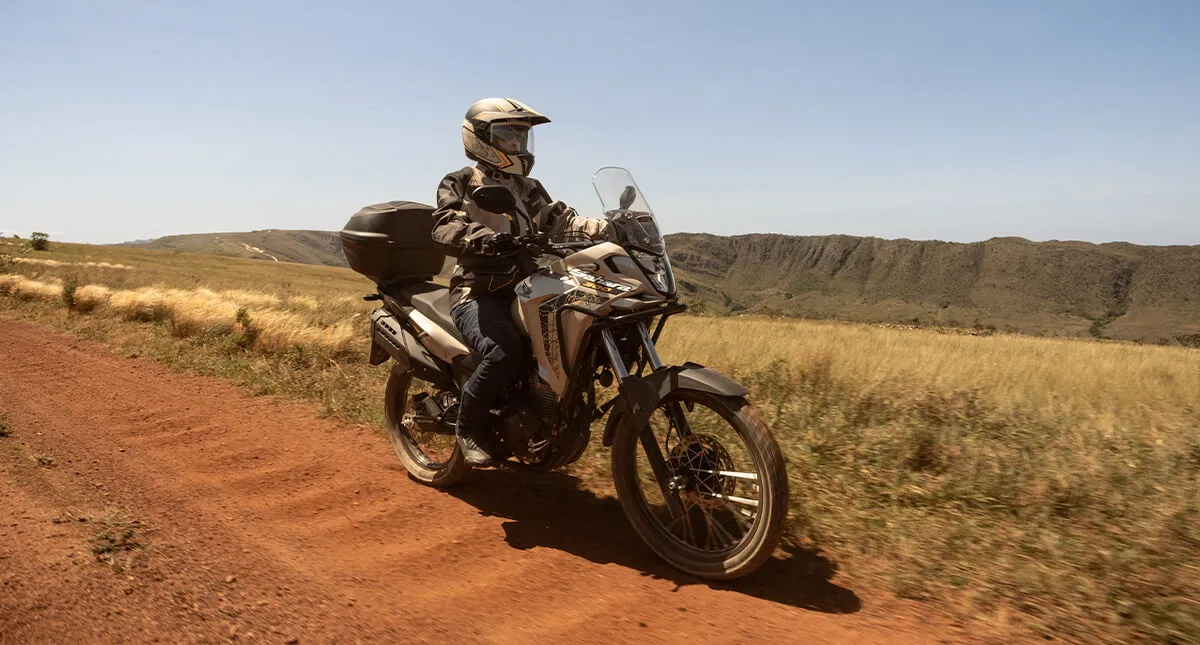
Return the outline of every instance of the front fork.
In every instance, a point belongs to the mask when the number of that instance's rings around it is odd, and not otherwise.
[[[647,424],[638,431],[639,439],[673,519],[683,516],[686,512],[678,493],[684,484],[682,477],[678,475],[667,461],[650,424]],[[601,333],[603,343],[618,382],[622,382],[631,376],[610,329],[603,329]],[[653,371],[657,371],[663,367],[654,342],[645,323],[641,322],[636,325],[647,360]],[[668,402],[667,410],[671,423],[677,434],[680,441],[692,434],[682,407],[677,401]]]

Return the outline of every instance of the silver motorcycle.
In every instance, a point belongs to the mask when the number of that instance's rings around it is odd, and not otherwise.
[[[611,471],[620,503],[635,531],[657,555],[684,572],[704,579],[729,579],[749,574],[764,563],[778,545],[788,508],[788,485],[783,456],[768,427],[747,398],[748,390],[721,373],[694,363],[664,365],[655,346],[669,317],[687,309],[678,300],[667,249],[654,216],[632,176],[623,168],[607,167],[598,171],[592,181],[619,243],[529,235],[517,239],[522,249],[538,260],[538,270],[518,284],[511,316],[528,341],[529,368],[523,379],[511,384],[491,419],[507,459],[501,467],[538,472],[561,468],[578,460],[590,444],[592,432],[604,418],[601,445],[611,448]],[[460,390],[476,363],[451,319],[447,288],[427,280],[386,280],[374,275],[381,288],[369,298],[383,303],[372,314],[372,364],[393,360],[385,401],[387,434],[401,462],[415,479],[437,488],[459,482],[469,471],[454,438]],[[501,186],[475,188],[470,199],[490,212],[513,213],[514,197]],[[377,233],[360,233],[392,246]]]

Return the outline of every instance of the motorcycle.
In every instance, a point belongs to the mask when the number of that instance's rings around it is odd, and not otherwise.
[[[592,181],[619,243],[581,239],[552,240],[540,233],[518,237],[517,248],[538,261],[538,269],[517,285],[512,315],[532,358],[526,377],[512,384],[491,419],[507,458],[501,467],[536,472],[561,468],[578,460],[590,444],[592,427],[603,419],[602,446],[611,448],[611,472],[621,507],[635,531],[656,554],[681,571],[703,579],[722,580],[748,575],[763,564],[778,545],[788,508],[788,485],[782,453],[766,424],[747,398],[748,390],[722,374],[698,364],[664,365],[655,346],[669,318],[687,309],[678,300],[669,257],[653,213],[629,171],[606,167],[598,171]],[[393,361],[385,392],[386,430],[396,454],[414,479],[442,489],[458,483],[469,471],[454,436],[460,389],[476,365],[451,318],[447,288],[428,280],[392,282],[368,297],[383,304],[372,312],[371,364]],[[515,214],[514,196],[499,185],[475,188],[469,198],[488,212]],[[602,404],[597,398],[616,384],[616,394]]]

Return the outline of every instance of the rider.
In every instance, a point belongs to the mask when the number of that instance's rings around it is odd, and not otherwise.
[[[514,237],[536,232],[554,234],[576,230],[596,239],[607,236],[608,221],[583,217],[560,201],[553,201],[539,181],[528,176],[534,163],[532,126],[549,122],[548,118],[515,99],[489,98],[474,103],[467,112],[461,129],[466,156],[477,163],[446,175],[438,186],[433,239],[459,260],[451,279],[451,317],[477,360],[477,368],[462,388],[456,435],[466,461],[473,466],[489,466],[502,459],[489,418],[506,384],[520,379],[526,359],[523,343],[510,315],[515,285],[536,268],[529,256],[515,253]],[[516,201],[516,214],[491,213],[470,202],[470,193],[475,187],[497,185],[510,189]]]

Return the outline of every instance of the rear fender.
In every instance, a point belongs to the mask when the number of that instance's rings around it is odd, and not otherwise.
[[[647,423],[654,411],[668,394],[677,390],[689,390],[731,397],[743,397],[749,393],[746,388],[717,371],[690,362],[682,365],[666,367],[642,377],[631,376],[621,382],[618,400],[606,425],[603,437],[603,444],[606,448],[612,445],[616,431],[627,419],[637,428]]]

